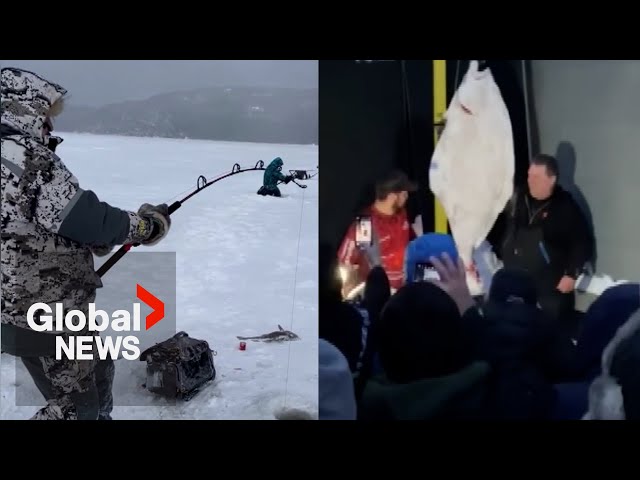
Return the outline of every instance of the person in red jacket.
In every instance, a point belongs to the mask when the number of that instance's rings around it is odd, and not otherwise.
[[[338,261],[343,270],[343,295],[347,296],[352,289],[363,282],[372,268],[378,265],[382,266],[388,277],[392,289],[398,290],[404,283],[404,258],[406,247],[416,235],[409,221],[405,207],[410,192],[417,191],[417,184],[409,180],[406,174],[400,171],[395,170],[376,184],[376,200],[360,214],[359,219],[351,225],[338,251]],[[363,242],[362,237],[370,241]]]

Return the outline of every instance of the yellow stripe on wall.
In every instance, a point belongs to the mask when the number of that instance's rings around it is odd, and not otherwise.
[[[435,125],[441,123],[446,112],[447,104],[446,77],[446,60],[433,60],[433,100],[434,122],[434,147],[438,140],[438,129]],[[442,233],[448,233],[448,226],[446,214],[440,202],[434,198],[435,216],[435,232]]]

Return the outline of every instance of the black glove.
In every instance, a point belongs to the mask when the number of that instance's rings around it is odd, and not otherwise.
[[[293,176],[291,175],[289,175],[285,177],[284,182],[286,184],[288,184],[293,178]]]
[[[48,143],[48,147],[51,151],[55,152],[58,145],[60,145],[63,141],[64,140],[60,137],[56,136],[50,136],[49,139]]]
[[[148,204],[143,204],[139,209],[137,213],[142,217],[150,221],[152,225],[152,230],[148,238],[140,242],[142,245],[151,246],[160,242],[168,233],[170,229],[171,223],[167,204],[163,204],[155,206]]]

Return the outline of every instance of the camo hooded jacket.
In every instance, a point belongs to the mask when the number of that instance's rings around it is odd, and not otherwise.
[[[123,211],[100,201],[93,192],[81,188],[78,181],[61,160],[47,147],[48,137],[44,129],[51,107],[67,93],[65,89],[30,72],[4,67],[1,72],[1,105],[2,109],[1,170],[2,192],[0,220],[1,224],[1,251],[2,325],[29,328],[26,319],[27,310],[33,303],[42,302],[52,305],[60,301],[69,309],[82,308],[83,298],[89,298],[102,284],[94,269],[92,247],[107,247],[144,240],[149,236],[151,227],[150,221],[132,212]]]

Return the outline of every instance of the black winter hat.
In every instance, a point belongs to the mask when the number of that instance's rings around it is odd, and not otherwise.
[[[492,281],[488,300],[499,304],[514,303],[520,303],[528,305],[536,305],[538,301],[536,289],[533,279],[526,271],[517,269],[500,269],[494,276]]]
[[[348,362],[352,373],[356,372],[358,360],[362,350],[362,328],[363,320],[362,316],[355,306],[347,303],[337,302],[323,305],[321,320],[319,326],[319,337],[333,344],[344,355]]]
[[[380,266],[375,266],[369,273],[366,280],[364,295],[363,306],[371,313],[378,316],[389,299],[391,295],[391,289],[388,277],[384,269]]]
[[[404,286],[388,301],[375,328],[375,337],[382,367],[390,381],[398,383],[409,383],[423,379],[444,376],[458,371],[470,362],[470,342],[464,330],[459,310],[451,297],[436,285],[429,283],[413,283]]]

